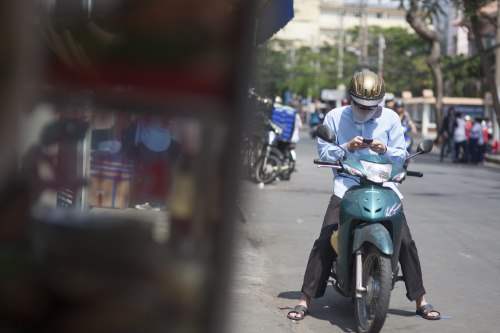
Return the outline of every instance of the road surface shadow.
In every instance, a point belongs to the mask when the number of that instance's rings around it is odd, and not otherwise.
[[[415,316],[415,312],[404,310],[397,309],[393,309],[389,308],[388,311],[389,314],[406,317],[413,317]]]
[[[299,299],[301,295],[301,291],[286,291],[278,294],[278,298],[290,299],[297,300]]]
[[[319,320],[330,322],[331,326],[336,326],[344,332],[356,332],[356,326],[353,315],[353,304],[351,298],[345,298],[333,292],[333,289],[328,288],[324,297],[314,299],[309,306],[309,317]],[[292,299],[299,300],[301,293],[300,291],[286,291],[278,294],[278,298]],[[294,307],[290,308],[279,308],[286,313]]]
[[[318,298],[312,301],[309,308],[309,316],[318,320],[328,321],[332,326],[336,326],[344,332],[356,332],[356,325],[354,315],[353,302],[351,298],[346,298],[339,295],[328,289],[324,297]],[[415,317],[415,312],[412,311],[390,308],[389,307],[388,312],[389,315],[404,317]],[[278,294],[278,298],[298,300],[302,292],[298,291],[286,291]],[[279,309],[285,313],[288,313],[294,306]]]

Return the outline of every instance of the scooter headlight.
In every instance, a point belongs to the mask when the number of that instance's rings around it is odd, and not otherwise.
[[[355,176],[362,177],[364,176],[362,172],[359,170],[355,168],[348,165],[344,165],[344,169],[351,175]]]
[[[406,171],[402,171],[404,172],[401,172],[395,175],[391,180],[391,181],[395,182],[399,182],[399,183],[403,181],[405,179],[406,175]]]
[[[390,180],[390,175],[392,171],[392,165],[390,164],[373,163],[365,160],[361,160],[360,162],[364,169],[366,173],[366,178],[371,181],[375,183],[382,183],[386,182]]]

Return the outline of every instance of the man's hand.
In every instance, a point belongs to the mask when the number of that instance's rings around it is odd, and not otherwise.
[[[357,136],[347,143],[347,147],[349,151],[352,151],[364,149],[370,147],[370,145],[366,143],[363,142],[363,137],[359,136]],[[375,141],[372,143],[373,144]]]
[[[379,140],[375,140],[370,144],[369,148],[373,151],[377,153],[382,154],[386,152],[387,150],[387,146],[380,141]]]

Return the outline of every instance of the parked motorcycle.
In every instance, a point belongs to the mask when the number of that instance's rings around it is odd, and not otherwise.
[[[292,174],[295,170],[296,160],[297,158],[295,150],[296,144],[291,142],[282,141],[278,139],[276,149],[271,150],[271,154],[275,156],[281,160],[281,164],[279,168],[277,177],[281,180],[290,180]]]
[[[336,162],[314,160],[315,165],[338,169],[339,174],[359,177],[360,184],[347,190],[341,201],[339,229],[332,234],[332,245],[338,255],[331,272],[332,284],[337,292],[344,296],[353,298],[355,316],[359,333],[375,333],[380,331],[387,315],[391,291],[397,281],[403,278],[397,274],[399,270],[398,261],[401,242],[403,219],[402,203],[395,191],[382,185],[386,182],[400,183],[408,176],[422,177],[423,173],[406,170],[408,160],[416,155],[428,153],[432,150],[432,140],[424,140],[418,145],[417,152],[404,161],[394,162],[390,158],[378,155],[350,156]],[[335,135],[329,127],[320,124],[316,132],[318,137],[337,146]]]
[[[274,181],[281,171],[283,163],[282,162],[282,154],[277,147],[277,136],[281,133],[282,129],[270,120],[267,120],[267,140],[265,144],[262,148],[261,154],[256,163],[254,172],[256,181],[260,183],[268,184]]]

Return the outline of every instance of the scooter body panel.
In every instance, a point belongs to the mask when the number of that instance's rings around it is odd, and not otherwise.
[[[353,295],[355,290],[352,284],[352,279],[354,260],[353,252],[361,247],[367,241],[378,247],[382,252],[392,256],[391,260],[393,272],[397,270],[403,222],[403,209],[401,201],[395,192],[387,187],[372,185],[361,185],[352,187],[345,193],[340,205],[340,218],[338,234],[338,244],[339,248],[337,260],[335,267],[338,285],[346,294]],[[385,234],[380,228],[386,229]],[[376,234],[370,235],[373,230]],[[366,226],[374,226],[367,229]],[[388,249],[392,247],[392,251]]]

